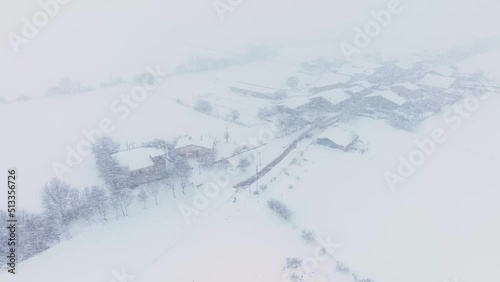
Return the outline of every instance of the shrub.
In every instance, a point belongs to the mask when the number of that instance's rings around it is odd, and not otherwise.
[[[16,99],[17,102],[21,102],[28,101],[32,99],[32,97],[25,95],[20,95],[22,96],[18,96]]]
[[[349,272],[349,268],[345,265],[342,263],[338,261],[337,261],[336,265],[336,269],[340,272],[343,273],[347,273]]]
[[[299,267],[301,265],[302,261],[300,259],[296,258],[287,258],[286,261],[286,268],[291,269],[295,269]]]
[[[313,232],[308,230],[302,230],[302,239],[307,243],[313,243],[315,240],[315,236]]]
[[[245,170],[249,167],[250,163],[251,162],[247,159],[249,158],[241,158],[239,161],[238,166],[237,166],[242,172],[247,171]]]
[[[202,100],[199,100],[196,105],[195,108],[197,111],[207,114],[211,114],[213,110],[213,108],[210,102]]]
[[[269,200],[268,203],[268,207],[284,220],[288,220],[291,218],[292,214],[288,207],[278,200]]]

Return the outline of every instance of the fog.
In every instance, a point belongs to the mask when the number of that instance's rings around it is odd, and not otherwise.
[[[271,2],[262,0],[245,1],[224,14],[224,20],[220,19],[211,0],[199,1],[122,1],[74,0],[62,6],[60,10],[39,33],[26,44],[21,44],[19,53],[15,53],[8,36],[11,31],[20,35],[24,17],[31,19],[34,13],[41,10],[38,1],[4,2],[0,14],[0,31],[3,35],[0,44],[0,72],[2,79],[0,90],[4,96],[12,99],[19,95],[41,96],[48,87],[56,85],[61,78],[67,76],[85,83],[92,84],[107,78],[110,74],[127,76],[142,71],[146,65],[157,64],[171,66],[200,51],[199,46],[233,51],[255,42],[270,44],[304,41],[330,40],[334,42],[351,42],[354,36],[354,28],[363,26],[372,19],[371,12],[387,8],[388,1],[372,1],[365,0],[347,1],[327,0],[293,1],[276,0]],[[437,0],[401,1],[403,11],[392,18],[391,24],[380,33],[363,53],[377,50],[390,55],[403,55],[409,51],[422,50],[443,50],[480,40],[495,40],[500,33],[497,27],[500,2],[492,0],[466,1]],[[330,54],[339,54],[341,50],[333,45]]]

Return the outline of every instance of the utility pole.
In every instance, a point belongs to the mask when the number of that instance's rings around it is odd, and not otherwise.
[[[258,184],[259,178],[258,173],[259,169],[258,171],[258,166],[256,166],[256,174],[257,178],[256,183],[256,191],[258,192],[259,185]]]

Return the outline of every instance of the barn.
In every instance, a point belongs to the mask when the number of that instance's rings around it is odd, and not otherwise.
[[[154,181],[164,177],[167,169],[167,160],[165,151],[163,149],[159,149],[148,147],[140,147],[117,152],[111,155],[114,160],[121,166],[126,168],[133,185],[136,186]]]
[[[359,139],[357,135],[350,131],[344,128],[340,127],[330,127],[323,132],[317,139],[317,144],[340,150],[347,152],[353,150],[356,143]]]
[[[205,155],[213,153],[215,148],[215,139],[211,137],[207,136],[201,136],[198,138],[194,138],[191,136],[186,136],[181,138],[177,141],[173,151],[177,155],[182,156],[186,158],[194,158]]]

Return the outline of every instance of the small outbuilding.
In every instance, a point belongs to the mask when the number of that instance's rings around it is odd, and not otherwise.
[[[186,136],[179,139],[176,144],[174,148],[173,153],[188,158],[199,157],[204,155],[213,154],[215,147],[215,139],[211,137],[207,136],[200,136],[197,138],[190,136]]]
[[[140,147],[117,152],[110,156],[121,166],[127,169],[128,173],[133,185],[137,186],[143,184],[151,182],[163,178],[167,168],[167,160],[165,151],[163,149],[159,149],[148,147]]]
[[[354,133],[344,128],[338,127],[331,127],[326,130],[318,137],[317,142],[320,145],[326,146],[332,148],[341,150],[345,152],[352,151],[354,148],[354,146],[359,139],[359,137]]]

